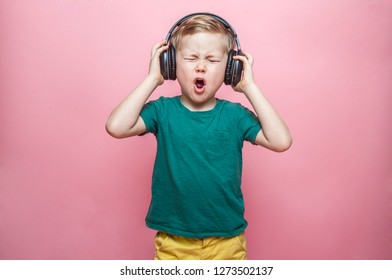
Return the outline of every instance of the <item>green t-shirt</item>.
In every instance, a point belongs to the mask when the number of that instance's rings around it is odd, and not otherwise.
[[[170,98],[162,97],[145,105],[140,115],[146,124],[146,133],[151,132],[157,137],[157,150],[152,179],[152,198],[146,218],[146,225],[153,229],[177,235],[193,238],[203,238],[213,236],[234,236],[240,234],[247,227],[247,222],[244,218],[244,203],[241,188],[242,162],[242,149],[244,139],[253,143],[261,127],[255,114],[240,104],[218,99],[214,108],[208,111],[190,111],[181,102],[179,96]]]

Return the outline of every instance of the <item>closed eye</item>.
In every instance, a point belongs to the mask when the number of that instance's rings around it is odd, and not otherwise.
[[[205,58],[209,61],[208,62],[214,63],[218,63],[222,61],[221,57],[216,56],[214,55],[210,55],[212,56],[208,56]]]

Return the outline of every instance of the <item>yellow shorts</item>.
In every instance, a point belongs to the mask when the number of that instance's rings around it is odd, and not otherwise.
[[[234,237],[218,237],[196,238],[189,238],[173,235],[163,232],[158,232],[155,238],[155,246],[156,250],[154,260],[247,260],[246,243],[246,239],[244,233]]]

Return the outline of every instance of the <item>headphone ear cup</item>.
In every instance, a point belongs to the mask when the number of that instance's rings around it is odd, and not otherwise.
[[[174,80],[176,79],[176,60],[175,49],[173,46],[169,46],[168,52],[169,54],[169,63],[168,67],[169,71],[169,79]]]
[[[232,65],[232,78],[231,85],[235,86],[241,81],[243,69],[243,62],[239,60],[233,60]],[[237,55],[242,55],[240,54],[239,54]]]
[[[232,85],[234,86],[238,84],[238,83],[241,79],[242,75],[243,65],[242,61],[238,60],[234,60],[233,57],[234,56],[238,55],[238,52],[234,50],[230,50],[228,57],[225,73],[224,83],[227,85]]]
[[[169,56],[168,50],[164,50],[160,55],[160,70],[162,77],[163,75],[164,80],[168,80],[169,78],[169,60],[168,56]]]
[[[165,80],[175,80],[176,78],[176,73],[175,52],[175,48],[170,45],[168,49],[168,50],[162,52],[160,56],[160,70],[162,75]]]
[[[233,62],[233,56],[234,56],[236,52],[234,50],[230,50],[228,56],[225,72],[224,83],[227,85],[231,85],[232,76]]]

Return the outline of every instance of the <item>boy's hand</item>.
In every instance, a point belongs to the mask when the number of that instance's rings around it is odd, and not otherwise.
[[[157,84],[157,85],[161,85],[164,83],[164,79],[162,75],[161,75],[159,58],[161,53],[166,50],[168,49],[168,47],[165,40],[162,40],[153,47],[151,51],[151,56],[148,76],[152,78]]]
[[[247,89],[250,85],[254,84],[254,80],[252,67],[254,60],[252,56],[249,53],[242,51],[242,55],[238,55],[233,57],[234,60],[238,60],[242,61],[243,65],[243,70],[242,77],[240,81],[236,86],[232,86],[233,90],[237,92],[241,92],[245,94],[246,94],[247,90]]]

